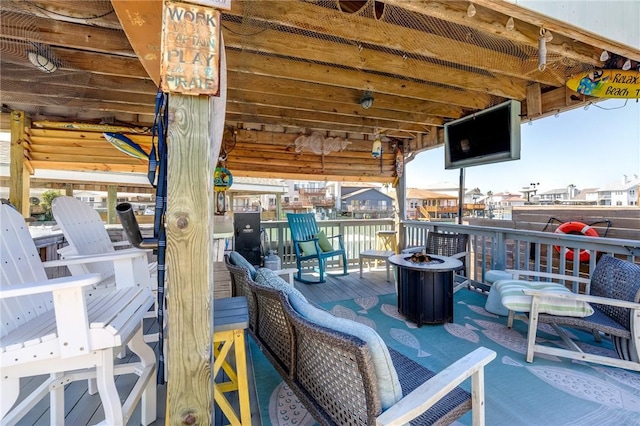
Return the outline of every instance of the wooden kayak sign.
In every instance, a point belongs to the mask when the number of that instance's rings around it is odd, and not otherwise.
[[[640,98],[640,72],[635,70],[599,69],[586,74],[579,75],[572,78],[567,81],[566,86],[572,90],[584,95],[602,98]]]
[[[164,16],[162,30],[161,89],[165,92],[170,92],[195,95],[218,95],[219,91],[220,57],[220,12],[212,8],[190,4],[165,1],[163,12]]]

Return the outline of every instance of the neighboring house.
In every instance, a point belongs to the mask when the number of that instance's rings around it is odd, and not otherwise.
[[[493,193],[492,195],[487,197],[490,200],[488,202],[492,204],[494,207],[503,208],[510,208],[516,206],[521,206],[525,205],[526,201],[520,194],[515,194],[507,192],[502,192],[500,193]]]
[[[486,216],[490,219],[496,218],[499,219],[511,219],[511,214],[513,206],[523,206],[526,204],[526,200],[520,195],[507,192],[497,193],[487,194],[484,200],[486,207]]]
[[[598,189],[598,205],[611,206],[638,206],[639,200],[640,180],[636,174],[633,179],[629,179],[627,175],[624,175],[621,181],[612,183]]]
[[[570,185],[565,188],[552,189],[551,191],[542,192],[537,195],[537,199],[539,203],[544,205],[555,204],[571,204],[571,200],[575,198],[580,191],[576,187],[575,185]]]
[[[406,199],[406,213],[407,219],[427,219],[425,220],[457,217],[458,207],[458,199],[457,195],[452,195],[433,191],[425,189],[408,188]]]
[[[577,194],[571,201],[571,204],[580,205],[597,205],[598,199],[598,188],[589,188],[579,191]]]
[[[284,184],[287,188],[282,200],[282,205],[284,210],[290,212],[314,212],[326,216],[334,216],[335,209],[340,207],[336,205],[339,185],[335,182],[290,181],[286,180]]]
[[[393,217],[394,209],[394,198],[384,193],[377,188],[358,188],[342,187],[341,204],[342,208],[341,213],[344,216],[349,216],[355,218],[388,218]]]

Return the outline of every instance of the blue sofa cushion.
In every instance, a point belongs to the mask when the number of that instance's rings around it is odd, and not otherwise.
[[[236,251],[231,251],[229,255],[229,259],[230,263],[234,265],[239,267],[243,267],[247,269],[252,279],[255,280],[256,270],[254,266],[246,259]]]
[[[303,317],[309,321],[321,326],[357,337],[365,342],[369,348],[378,381],[377,384],[383,411],[389,408],[402,398],[402,389],[397,374],[387,347],[382,339],[375,330],[363,324],[344,318],[339,318],[328,312],[316,307],[294,294],[289,294],[289,300],[293,308]]]
[[[303,301],[307,302],[307,300],[303,294],[292,285],[288,283],[279,276],[272,270],[267,268],[259,268],[256,273],[254,281],[259,285],[279,290],[286,294],[287,296],[294,294]]]

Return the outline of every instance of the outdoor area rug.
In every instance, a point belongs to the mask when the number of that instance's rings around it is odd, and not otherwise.
[[[484,346],[496,351],[498,355],[485,369],[486,425],[543,425],[547,426],[584,425],[640,425],[640,373],[546,355],[536,355],[532,364],[525,362],[527,324],[516,319],[513,330],[506,328],[506,318],[497,316],[484,310],[486,296],[464,289],[455,294],[455,322],[442,325],[424,325],[420,328],[398,315],[396,294],[343,301],[323,306],[337,316],[344,317],[369,325],[377,331],[388,345],[436,372],[480,346]],[[259,402],[263,425],[315,425],[314,421],[252,341],[251,348]],[[612,354],[613,348],[605,338],[602,344],[596,343],[590,334],[571,329],[570,333],[581,340],[580,346],[584,351]],[[562,346],[562,341],[549,326],[538,333],[538,337]],[[470,411],[455,424],[471,425]],[[470,384],[468,379],[462,386],[470,391]]]

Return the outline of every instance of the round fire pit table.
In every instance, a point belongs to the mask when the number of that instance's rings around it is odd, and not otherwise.
[[[430,261],[420,262],[412,262],[410,254],[397,254],[389,257],[389,262],[397,268],[398,300],[398,309],[400,313],[419,326],[423,324],[436,324],[448,322],[453,322],[453,296],[454,272],[464,266],[460,260],[449,257],[429,254]]]

